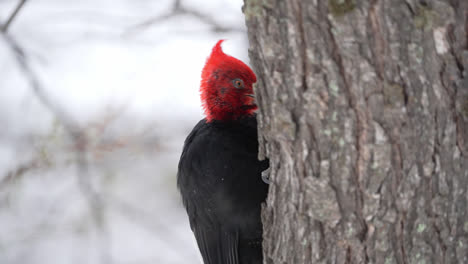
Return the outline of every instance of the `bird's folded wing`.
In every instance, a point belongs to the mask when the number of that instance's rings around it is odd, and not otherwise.
[[[193,229],[197,242],[205,264],[239,264],[238,253],[238,232],[229,232],[218,229],[208,229],[198,228],[194,225]]]

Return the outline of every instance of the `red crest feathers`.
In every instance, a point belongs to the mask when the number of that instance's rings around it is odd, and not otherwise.
[[[243,116],[252,114],[256,108],[253,98],[253,91],[252,87],[256,80],[256,76],[249,66],[237,59],[224,53],[221,46],[224,40],[219,40],[213,48],[211,53],[206,62],[202,72],[202,77],[200,89],[201,95],[201,99],[208,123],[213,120],[232,120]]]

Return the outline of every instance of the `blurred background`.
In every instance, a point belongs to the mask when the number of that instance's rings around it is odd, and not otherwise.
[[[243,15],[241,10],[243,0],[0,0],[0,264],[65,263],[133,264],[155,263],[159,264],[202,263],[176,188],[177,165],[184,139],[202,115],[199,98],[200,73],[206,58],[218,39],[228,39],[223,45],[225,52],[247,62],[247,38]]]

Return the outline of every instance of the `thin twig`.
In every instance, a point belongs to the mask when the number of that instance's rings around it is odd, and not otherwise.
[[[214,18],[197,10],[190,8],[184,7],[181,0],[175,0],[172,9],[164,14],[153,17],[145,21],[135,25],[125,31],[123,35],[133,34],[155,24],[160,23],[172,18],[185,15],[194,17],[197,19],[210,26],[212,31],[218,33],[230,32],[235,31],[244,31],[240,28],[237,28],[224,26],[216,21]]]
[[[2,27],[1,30],[2,33],[6,33],[7,32],[9,27],[12,23],[19,13],[19,12],[23,7],[27,0],[20,0],[20,1],[5,23]]]
[[[32,159],[34,160],[31,160],[26,163],[19,165],[18,167],[11,171],[7,173],[4,177],[0,179],[0,190],[7,187],[9,183],[10,183],[21,178],[21,176],[30,171],[39,167],[39,161],[36,159]]]

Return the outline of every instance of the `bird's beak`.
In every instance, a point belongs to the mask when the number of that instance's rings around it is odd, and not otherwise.
[[[246,96],[254,98],[254,94],[246,94]]]

